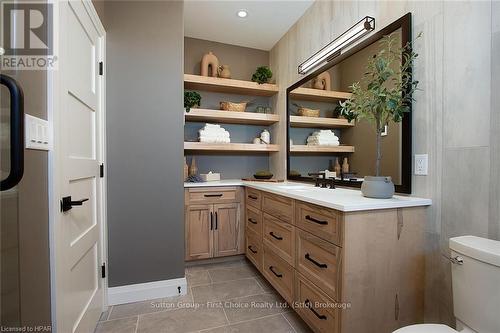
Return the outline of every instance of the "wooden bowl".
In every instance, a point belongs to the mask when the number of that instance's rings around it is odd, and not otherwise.
[[[254,178],[256,179],[267,180],[272,178],[273,176],[273,174],[267,175],[258,175],[254,174]]]
[[[220,102],[220,109],[224,111],[228,111],[243,112],[246,110],[247,102],[236,103],[227,101],[224,101]]]
[[[297,113],[299,116],[314,117],[319,117],[320,115],[320,110],[318,109],[313,109],[301,107],[302,108],[298,108]]]

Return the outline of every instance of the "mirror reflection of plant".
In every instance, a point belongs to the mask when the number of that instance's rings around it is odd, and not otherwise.
[[[390,34],[382,38],[380,42],[381,50],[368,61],[365,74],[360,82],[356,82],[351,86],[352,92],[351,98],[341,103],[341,115],[349,121],[360,119],[365,119],[375,124],[376,128],[376,150],[376,176],[380,176],[380,165],[382,156],[381,149],[381,139],[384,128],[390,121],[397,123],[402,121],[404,114],[409,112],[413,99],[412,94],[418,87],[419,82],[412,79],[412,72],[411,68],[413,60],[419,56],[412,49],[412,43],[408,43],[402,47],[395,44],[400,41]],[[417,37],[417,39],[421,37],[421,32]]]
[[[201,96],[198,92],[192,91],[185,91],[184,94],[184,106],[186,110],[186,112],[189,112],[191,108],[195,107],[195,106],[199,107],[201,104]]]

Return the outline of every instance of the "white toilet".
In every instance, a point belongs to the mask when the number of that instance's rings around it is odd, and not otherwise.
[[[449,244],[451,252],[452,270],[452,281],[454,309],[457,331],[445,325],[431,324],[424,324],[408,326],[397,330],[392,333],[454,333],[458,332],[467,333],[500,333],[500,242],[488,239],[472,236],[463,236],[461,237],[451,238]]]

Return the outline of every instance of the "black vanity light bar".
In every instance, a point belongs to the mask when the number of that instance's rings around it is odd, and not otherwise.
[[[298,66],[298,74],[305,74],[315,68],[324,63],[329,61],[338,55],[339,55],[341,50],[352,43],[375,29],[375,18],[368,16],[366,16],[341,35]]]

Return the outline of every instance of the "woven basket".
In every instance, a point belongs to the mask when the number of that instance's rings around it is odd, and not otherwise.
[[[224,111],[228,111],[243,112],[246,110],[246,105],[247,107],[248,102],[234,103],[235,102],[222,101],[224,102],[220,102],[220,109]]]
[[[298,107],[297,113],[299,116],[314,117],[319,117],[320,113],[320,110],[318,109],[312,109],[301,107],[299,109]]]

